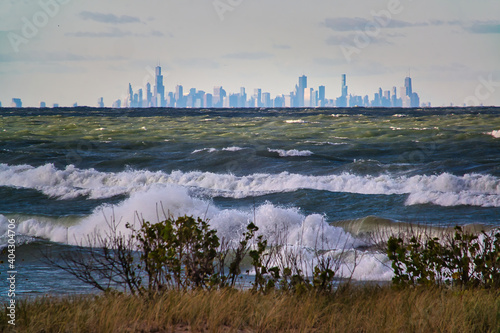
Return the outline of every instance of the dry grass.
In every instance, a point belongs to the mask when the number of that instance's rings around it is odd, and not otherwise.
[[[124,295],[113,295],[57,298],[43,298],[20,303],[17,311],[16,328],[18,332],[212,332],[494,332],[500,331],[500,291],[474,290],[463,291],[434,289],[414,289],[398,290],[387,287],[354,287],[330,296],[318,295],[255,294],[249,291],[171,292],[150,300]],[[0,330],[10,331],[4,315],[0,320]]]

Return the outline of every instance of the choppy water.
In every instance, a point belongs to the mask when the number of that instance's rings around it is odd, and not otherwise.
[[[237,240],[248,221],[255,218],[257,225],[266,233],[284,226],[290,233],[289,243],[307,247],[317,244],[318,234],[328,239],[348,241],[352,248],[363,247],[365,241],[359,234],[374,231],[380,226],[399,226],[398,222],[440,226],[467,225],[500,226],[500,108],[410,110],[406,109],[222,110],[123,110],[77,108],[73,109],[0,109],[0,236],[0,243],[6,244],[7,219],[16,219],[18,236],[18,265],[22,278],[19,283],[21,293],[51,293],[78,290],[81,284],[35,259],[37,251],[50,247],[58,250],[64,244],[78,244],[90,231],[105,229],[104,216],[109,216],[113,210],[117,218],[132,222],[137,211],[153,222],[157,220],[156,205],[160,203],[173,214],[206,216],[221,235]],[[366,252],[354,276],[360,280],[388,280],[392,275],[382,254]]]

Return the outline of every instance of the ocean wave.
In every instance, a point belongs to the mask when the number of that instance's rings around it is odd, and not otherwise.
[[[198,149],[193,151],[192,154],[200,153],[201,152],[205,152],[205,151],[210,153],[218,151],[216,148],[201,148],[203,149]]]
[[[345,259],[337,275],[348,277],[353,268],[356,267],[354,278],[360,280],[389,280],[392,276],[392,271],[384,263],[389,259],[383,254],[356,250],[361,246],[365,246],[365,242],[352,236],[342,228],[328,224],[325,220],[325,216],[317,214],[303,215],[298,208],[290,207],[286,208],[267,203],[254,208],[240,209],[220,209],[209,202],[190,195],[187,189],[180,186],[173,185],[165,187],[157,187],[134,193],[118,205],[106,205],[96,208],[93,213],[68,227],[48,220],[40,221],[34,218],[21,222],[17,227],[16,233],[22,237],[33,239],[35,237],[66,244],[87,246],[87,236],[95,234],[106,235],[108,228],[106,221],[120,221],[116,230],[123,235],[130,235],[132,231],[124,226],[128,222],[137,229],[139,224],[138,218],[155,223],[163,218],[163,210],[174,217],[186,215],[208,219],[211,227],[217,230],[218,236],[237,244],[240,240],[249,222],[253,220],[259,228],[257,235],[264,235],[271,245],[278,241],[290,253],[300,253],[304,272],[313,267],[317,259],[318,250],[321,256],[337,256],[343,252]],[[7,218],[0,214],[0,231],[6,229]],[[358,255],[353,254],[358,251]]]
[[[348,143],[342,142],[339,143],[327,141],[314,141],[308,140],[303,143],[317,145],[319,146],[324,145],[334,145],[332,146],[341,145],[345,145]],[[341,139],[347,139],[345,138],[338,138]]]
[[[206,152],[211,153],[219,151],[219,149],[213,148],[201,148],[203,149],[198,149],[193,151],[192,154],[194,154],[202,152]],[[227,151],[232,152],[243,150],[244,148],[239,147],[235,146],[231,146],[231,147],[222,148],[221,150],[223,151]]]
[[[296,149],[288,150],[278,149],[274,149],[268,148],[269,153],[270,152],[277,153],[281,157],[289,157],[310,156],[314,154],[311,151],[307,150],[300,151]]]
[[[120,172],[101,172],[94,169],[79,169],[71,165],[62,170],[58,169],[52,164],[35,167],[27,165],[10,166],[5,164],[0,164],[0,186],[18,187],[36,189],[48,196],[62,200],[85,196],[91,199],[102,199],[120,195],[126,195],[146,190],[155,186],[177,185],[197,190],[209,195],[236,198],[284,192],[291,192],[301,189],[321,190],[326,191],[377,195],[408,194],[406,205],[415,205],[427,203],[443,206],[469,205],[487,207],[500,207],[500,178],[491,175],[473,174],[458,176],[447,173],[432,175],[398,176],[386,174],[375,176],[346,173],[318,176],[295,174],[287,172],[276,174],[259,173],[243,176],[194,171],[190,172],[174,171],[170,173],[159,171],[154,172],[145,170],[127,170]]]

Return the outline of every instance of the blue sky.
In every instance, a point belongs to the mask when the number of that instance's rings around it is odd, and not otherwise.
[[[102,96],[107,106],[117,99],[125,96],[129,83],[137,89],[154,80],[151,71],[159,61],[162,65],[167,90],[172,92],[177,84],[182,84],[186,92],[191,86],[211,93],[215,85],[223,85],[229,92],[237,92],[243,85],[249,92],[258,87],[275,95],[292,91],[299,75],[308,75],[310,87],[325,85],[328,99],[340,96],[340,74],[347,74],[349,93],[371,96],[380,87],[384,90],[402,86],[406,75],[411,72],[414,88],[420,95],[422,102],[432,102],[433,106],[479,102],[488,105],[500,105],[500,1],[496,0],[355,0],[351,1],[245,0],[36,0],[0,0],[0,101],[7,107],[13,97],[22,98],[25,106],[38,106],[41,101],[69,106],[73,104],[96,106],[97,98]]]

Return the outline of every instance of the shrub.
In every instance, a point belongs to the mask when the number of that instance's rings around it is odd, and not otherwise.
[[[478,235],[467,232],[457,226],[453,235],[440,239],[436,237],[432,238],[426,235],[413,235],[407,242],[401,237],[391,236],[387,243],[387,254],[392,263],[392,267],[394,271],[393,283],[400,286],[429,285],[451,285],[466,288],[480,287],[485,288],[500,288],[500,231],[487,233],[483,231]]]
[[[279,238],[270,245],[263,235],[256,236],[259,227],[250,222],[239,243],[234,246],[223,238],[219,239],[215,230],[210,228],[208,221],[190,216],[182,216],[175,219],[171,217],[154,224],[141,219],[137,230],[132,224],[125,224],[131,232],[130,237],[118,232],[118,225],[113,218],[108,224],[109,229],[104,235],[94,234],[88,237],[86,245],[59,255],[59,261],[46,256],[52,264],[72,274],[82,281],[104,291],[116,288],[128,291],[133,294],[150,295],[166,290],[211,289],[234,288],[241,274],[241,266],[247,256],[255,272],[253,291],[268,292],[278,289],[284,292],[300,293],[312,291],[331,292],[335,289],[335,275],[344,257],[344,250],[334,258],[325,251],[316,249],[307,251],[314,251],[316,265],[309,267],[311,274],[304,273],[301,268],[309,266],[301,250],[289,251],[285,238]]]

